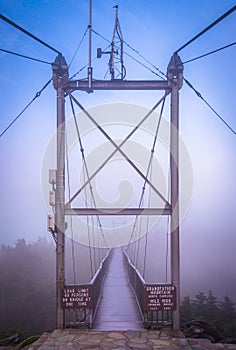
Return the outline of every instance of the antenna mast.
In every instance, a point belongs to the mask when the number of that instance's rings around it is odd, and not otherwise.
[[[97,49],[97,58],[102,58],[100,57],[104,54],[109,54],[110,56],[109,63],[108,63],[110,75],[111,75],[111,80],[119,79],[122,80],[124,79],[126,75],[126,71],[123,60],[123,42],[124,44],[121,28],[119,21],[118,14],[118,5],[117,5],[115,6],[114,7],[116,12],[115,19],[114,27],[111,44],[111,51],[104,51],[100,48]]]
[[[92,67],[91,63],[92,63],[91,59],[92,43],[92,0],[89,0],[89,22],[88,26],[89,34],[89,46],[88,51],[89,49],[88,56],[88,81],[89,89],[92,90]]]
[[[109,64],[111,79],[115,79],[115,69],[119,70],[115,67],[115,55],[119,55],[120,69],[118,72],[118,77],[116,78],[119,78],[123,80],[125,76],[125,68],[123,62],[123,37],[118,17],[118,5],[114,6],[114,7],[116,11],[115,21],[112,39],[111,46],[111,50]],[[117,46],[115,42],[117,36],[118,41]],[[119,48],[115,51],[116,45],[117,47],[119,44]]]

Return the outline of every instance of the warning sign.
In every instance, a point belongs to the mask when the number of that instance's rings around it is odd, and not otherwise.
[[[168,284],[161,284],[157,285],[152,284],[148,285],[144,285],[144,310],[147,311],[172,311],[176,309],[176,289],[174,285]]]
[[[79,285],[81,286],[66,286],[63,288],[62,297],[62,308],[74,308],[72,309],[79,308],[92,308],[92,290],[91,286],[87,286],[87,285],[83,286]]]

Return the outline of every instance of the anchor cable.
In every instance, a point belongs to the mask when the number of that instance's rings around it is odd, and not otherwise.
[[[56,49],[39,38],[37,37],[33,34],[23,28],[14,22],[12,21],[8,18],[1,14],[0,15],[0,19],[4,20],[6,22],[17,29],[22,32],[36,41],[40,43],[46,47],[60,55],[61,55],[61,52]]]
[[[227,45],[220,48],[214,50],[207,53],[194,58],[188,60],[182,63],[184,64],[197,60],[210,55],[225,49],[232,46],[236,45],[236,42],[234,42],[232,43]]]
[[[52,77],[42,88],[43,89],[39,90],[33,98],[24,108],[15,118],[2,132],[0,135],[0,139],[10,128],[20,117],[29,107],[41,94],[46,88],[50,83],[52,81]]]
[[[220,22],[227,17],[236,10],[236,5],[234,6],[224,14],[221,16],[216,20],[209,25],[199,33],[196,35],[186,43],[177,50],[176,49],[175,53],[178,53],[193,42],[208,31]]]
[[[0,48],[0,51],[3,52],[14,55],[20,57],[31,60],[42,63],[50,65],[52,65],[52,63],[50,62],[35,58],[21,54],[11,51],[3,49]]]
[[[196,90],[193,86],[187,79],[183,78],[183,79],[190,88],[195,92],[198,97],[202,99],[202,100],[213,112],[224,125],[235,135],[236,135],[236,131],[221,117],[211,105],[207,102],[205,98],[204,99],[200,92]]]

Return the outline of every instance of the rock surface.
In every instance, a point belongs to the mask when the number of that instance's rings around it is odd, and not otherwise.
[[[74,350],[127,350],[236,350],[236,344],[211,343],[209,339],[200,339],[186,338],[182,332],[170,330],[150,331],[146,330],[136,331],[103,331],[86,330],[64,329],[62,330],[56,330],[52,333],[45,333],[34,343],[24,348],[27,350]],[[4,349],[0,347],[1,350]],[[11,348],[6,348],[10,350]]]
[[[219,330],[211,324],[209,322],[197,320],[193,320],[188,322],[183,325],[183,333],[184,333],[186,337],[199,338],[205,338],[210,340],[213,342],[218,342],[223,340],[223,336]]]

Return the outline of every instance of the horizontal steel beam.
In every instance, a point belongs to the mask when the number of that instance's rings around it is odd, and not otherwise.
[[[171,215],[171,208],[96,208],[98,209],[92,208],[66,208],[65,211],[65,215],[89,216],[95,216],[99,215],[104,216],[120,216],[153,215],[158,215],[156,216],[165,215]]]
[[[155,80],[129,80],[131,81],[123,80],[98,80],[92,81],[92,87],[89,87],[88,81],[84,80],[73,80],[66,83],[65,88],[69,90],[82,90],[86,91],[97,90],[170,90],[170,86],[168,85],[168,81],[164,80],[159,80],[161,81]]]

